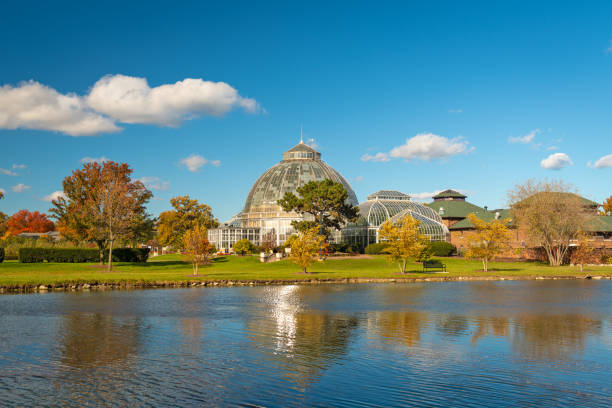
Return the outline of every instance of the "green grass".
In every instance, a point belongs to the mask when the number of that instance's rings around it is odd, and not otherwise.
[[[489,277],[572,276],[582,277],[589,275],[612,276],[612,266],[596,267],[587,267],[582,274],[578,267],[552,267],[536,262],[491,262],[489,272],[484,273],[480,262],[455,258],[440,258],[447,266],[448,273],[422,273],[421,264],[414,263],[409,265],[409,272],[404,275],[400,274],[396,264],[387,262],[384,256],[374,256],[370,259],[335,259],[331,258],[323,263],[316,262],[309,269],[310,274],[302,274],[299,267],[287,261],[266,264],[260,263],[257,257],[246,257],[228,256],[215,259],[212,264],[200,269],[200,276],[193,278],[191,265],[185,262],[177,255],[165,255],[150,259],[148,263],[117,263],[113,272],[107,272],[94,264],[75,264],[57,263],[23,264],[13,261],[6,261],[0,265],[0,287],[23,285],[38,285],[42,284],[144,282],[203,280],[210,281],[290,280],[315,279],[378,278],[386,278],[465,277]]]

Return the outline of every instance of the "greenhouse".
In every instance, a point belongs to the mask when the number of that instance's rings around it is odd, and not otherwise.
[[[421,232],[432,241],[445,241],[449,233],[448,229],[444,224],[439,214],[422,204],[412,201],[408,195],[397,191],[381,190],[367,197],[367,200],[359,205],[360,220],[355,224],[349,224],[341,231],[342,241],[364,247],[372,243],[379,242],[378,232],[381,225],[386,221],[396,222],[408,214],[419,221]]]

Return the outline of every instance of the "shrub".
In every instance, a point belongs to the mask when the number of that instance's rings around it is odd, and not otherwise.
[[[149,256],[150,248],[114,248],[113,251],[113,256],[112,258],[113,262],[146,262]],[[108,257],[108,249],[105,252],[105,261]]]
[[[434,241],[429,244],[429,247],[433,256],[447,257],[452,255],[456,253],[457,249],[454,245],[448,242],[442,241]]]
[[[19,248],[18,254],[19,262],[24,263],[37,263],[45,261],[47,248]]]
[[[96,249],[68,248],[45,248],[45,259],[47,262],[68,263],[76,263],[95,262],[99,261],[99,251]]]
[[[74,263],[99,262],[99,252],[97,249],[77,248],[19,248],[19,261],[23,263],[58,262],[56,263]],[[118,248],[113,250],[113,262],[146,262],[150,249],[148,248]],[[105,251],[105,260],[108,255],[108,251]]]
[[[385,243],[373,243],[368,245],[365,249],[365,253],[371,255],[376,254],[380,254],[384,253],[383,250],[389,245]]]
[[[4,248],[0,247],[0,262],[1,264],[4,260],[5,255],[5,251]]]
[[[235,252],[241,255],[245,255],[247,253],[256,253],[257,249],[258,248],[247,239],[241,239],[234,244],[233,248],[234,252]]]

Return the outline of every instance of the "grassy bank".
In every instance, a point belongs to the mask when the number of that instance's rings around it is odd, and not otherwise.
[[[0,265],[0,287],[90,283],[118,283],[202,281],[285,281],[318,279],[323,280],[364,279],[390,279],[444,277],[450,278],[467,277],[507,277],[511,278],[585,276],[589,275],[612,276],[612,266],[596,267],[587,267],[582,274],[578,267],[550,267],[542,263],[528,262],[491,262],[489,273],[484,273],[480,262],[454,258],[440,258],[447,266],[448,273],[423,273],[421,265],[416,263],[410,265],[408,274],[403,275],[398,272],[397,265],[388,263],[384,257],[329,259],[323,263],[316,263],[310,268],[311,274],[301,274],[299,267],[287,261],[283,261],[267,264],[260,263],[256,257],[243,257],[229,256],[215,259],[212,264],[201,268],[199,277],[192,277],[191,265],[174,254],[152,258],[145,264],[125,263],[117,263],[113,272],[108,272],[95,264],[73,264],[57,263],[23,264],[13,261],[6,261]]]

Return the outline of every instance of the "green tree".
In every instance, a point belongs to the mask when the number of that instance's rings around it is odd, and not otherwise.
[[[244,256],[245,254],[250,253],[251,253],[256,249],[254,245],[247,239],[241,239],[234,244],[233,248],[234,252]]]
[[[177,250],[183,249],[183,236],[187,230],[200,226],[209,229],[218,227],[219,222],[213,217],[211,208],[209,206],[187,196],[178,196],[170,200],[173,210],[162,212],[159,217],[158,232],[157,238],[160,244],[164,246],[170,246]]]
[[[475,226],[475,231],[467,235],[467,239],[468,247],[465,256],[469,258],[481,259],[483,264],[483,270],[487,273],[489,262],[508,249],[511,238],[510,230],[505,226],[510,220],[492,220],[490,223],[480,219],[472,213],[468,215],[468,220]]]
[[[325,236],[319,234],[319,230],[316,226],[305,231],[300,232],[291,239],[291,243],[290,260],[301,267],[303,273],[307,273],[307,269],[314,261],[318,255],[319,251],[323,249],[325,245]]]
[[[52,202],[54,206],[50,211],[58,222],[58,229],[62,235],[74,241],[84,241],[96,243],[100,252],[100,264],[104,261],[103,255],[104,249],[108,246],[109,251],[108,260],[108,270],[112,270],[112,251],[116,242],[120,242],[130,236],[135,220],[140,218],[147,217],[145,205],[153,195],[140,181],[131,179],[132,169],[125,163],[117,163],[110,160],[101,164],[95,162],[84,164],[82,168],[73,171],[72,175],[65,178],[63,182],[63,188],[64,196],[58,198]]]
[[[303,232],[317,226],[321,235],[328,236],[331,228],[340,229],[345,223],[357,221],[358,213],[358,207],[348,204],[348,193],[344,186],[340,183],[336,183],[329,179],[326,179],[318,182],[312,181],[297,189],[299,197],[290,192],[285,193],[284,197],[277,202],[287,213],[293,211],[301,215],[310,215],[314,220],[293,221],[292,224],[295,229]]]
[[[387,245],[383,251],[388,254],[389,260],[397,262],[401,273],[405,273],[407,262],[409,258],[418,258],[427,247],[429,241],[426,236],[421,233],[419,228],[420,222],[412,217],[410,214],[407,214],[395,224],[388,220],[383,223],[379,230],[379,238]]]

